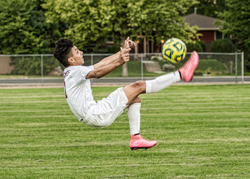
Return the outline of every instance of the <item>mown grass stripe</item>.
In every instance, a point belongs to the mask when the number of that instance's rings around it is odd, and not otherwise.
[[[140,150],[132,152],[129,147],[130,136],[128,119],[125,111],[111,126],[101,129],[92,128],[78,121],[70,110],[65,98],[63,88],[53,89],[0,89],[0,178],[91,178],[188,178],[250,178],[250,140],[249,136],[250,128],[250,92],[250,85],[245,85],[202,85],[196,86],[190,85],[184,86],[180,85],[172,86],[158,93],[141,95],[142,102],[141,115],[141,133],[143,137],[152,140],[156,139],[158,143],[154,148],[147,150]],[[100,100],[118,87],[93,87],[94,100]]]

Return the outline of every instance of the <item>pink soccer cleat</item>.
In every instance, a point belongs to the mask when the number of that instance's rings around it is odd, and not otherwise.
[[[134,150],[132,151],[139,149],[147,149],[152,147],[156,145],[158,143],[154,140],[155,141],[149,141],[142,138],[140,134],[136,135],[131,135],[130,146],[131,150]]]
[[[188,61],[184,64],[184,66],[179,69],[179,71],[181,74],[181,79],[187,82],[190,82],[192,80],[193,76],[193,74],[198,65],[199,59],[199,57],[196,51],[194,51],[191,55],[191,56]]]

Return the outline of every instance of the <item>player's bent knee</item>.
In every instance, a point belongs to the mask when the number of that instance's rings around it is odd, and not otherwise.
[[[133,102],[131,103],[141,103],[141,99],[140,96],[137,96]]]
[[[137,81],[131,85],[133,86],[133,87],[137,89],[137,90],[141,92],[145,92],[146,88],[146,84],[145,81]]]

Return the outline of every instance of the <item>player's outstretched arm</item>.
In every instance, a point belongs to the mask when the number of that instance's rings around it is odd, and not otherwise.
[[[99,62],[93,65],[94,69],[97,69],[101,67],[105,66],[114,62],[118,59],[120,55],[120,51],[115,54],[105,58]],[[135,43],[129,39],[129,37],[125,40],[125,44],[124,49],[128,49],[128,48],[136,46],[135,45]]]
[[[122,49],[120,50],[118,59],[112,63],[108,64],[109,65],[102,66],[98,68],[94,68],[94,70],[90,71],[86,77],[86,79],[95,78],[100,78],[106,75],[119,66],[120,66],[129,61],[129,56],[128,52],[132,49],[129,48],[125,49],[120,48]]]

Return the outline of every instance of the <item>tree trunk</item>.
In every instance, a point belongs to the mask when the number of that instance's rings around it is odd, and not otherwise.
[[[122,75],[123,77],[127,77],[128,75],[127,63],[126,63],[122,65]]]
[[[224,68],[225,67],[229,74],[230,74],[230,70],[228,66],[227,67],[227,63],[223,63]]]
[[[233,61],[228,62],[230,63],[230,68],[229,66],[230,70],[230,74],[234,73],[233,72]]]
[[[227,70],[229,74],[232,74],[233,72],[233,61],[229,61],[227,64],[227,62],[223,64],[224,66]]]
[[[124,77],[128,76],[128,74],[127,63],[125,63],[122,67],[122,77]],[[124,47],[125,43],[125,38],[126,37],[122,36],[122,47]]]

